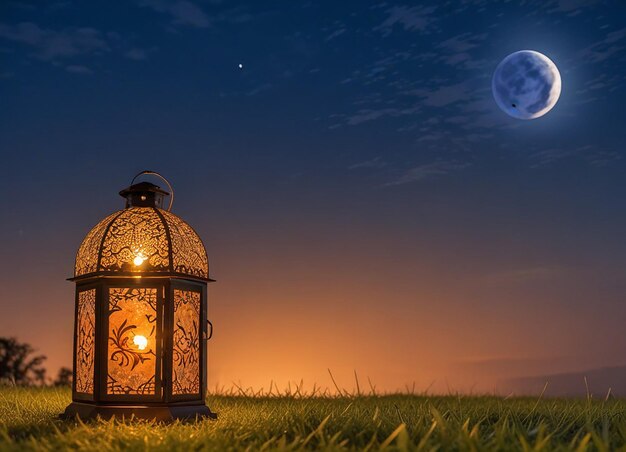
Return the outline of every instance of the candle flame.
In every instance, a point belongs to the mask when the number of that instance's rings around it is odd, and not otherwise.
[[[144,350],[147,346],[148,341],[147,338],[141,335],[136,335],[133,340],[134,344],[138,347],[139,350]]]

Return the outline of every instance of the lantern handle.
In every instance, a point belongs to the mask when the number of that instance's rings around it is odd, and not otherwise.
[[[207,324],[210,328],[210,331],[208,337],[205,337],[204,340],[207,341],[211,339],[213,335],[213,325],[211,321],[207,319]]]
[[[174,199],[174,191],[171,185],[166,178],[157,172],[148,170],[144,170],[134,176],[132,180],[130,185],[132,186],[137,178],[142,175],[153,175],[158,177],[165,182],[168,187],[170,191],[170,198],[169,205],[167,209],[168,212],[171,211]]]

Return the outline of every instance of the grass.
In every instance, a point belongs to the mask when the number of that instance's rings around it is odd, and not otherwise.
[[[160,424],[142,421],[63,421],[56,418],[70,401],[71,395],[68,389],[44,388],[6,388],[0,388],[0,451],[47,450],[96,450],[100,451],[137,450],[189,451],[194,450],[297,450],[302,449],[347,450],[499,450],[503,451],[558,450],[626,450],[626,400],[581,400],[447,396],[443,397],[408,395],[326,397],[288,396],[251,397],[242,395],[222,395],[209,397],[209,406],[220,415],[218,421]]]

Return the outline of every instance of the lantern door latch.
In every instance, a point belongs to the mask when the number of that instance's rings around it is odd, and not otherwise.
[[[211,339],[213,335],[213,325],[211,321],[207,319],[207,324],[209,328],[209,331],[207,336],[205,332],[205,336],[204,340],[207,341]]]

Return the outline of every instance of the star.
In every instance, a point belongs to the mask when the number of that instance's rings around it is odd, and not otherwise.
[[[238,65],[239,69],[243,69],[243,64],[239,63]]]

